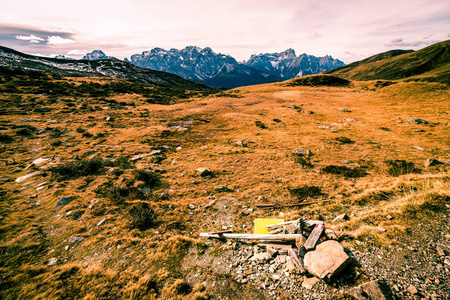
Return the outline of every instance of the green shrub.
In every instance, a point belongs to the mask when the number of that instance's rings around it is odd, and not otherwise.
[[[316,186],[312,186],[305,185],[295,188],[288,188],[289,192],[293,197],[300,198],[316,198],[320,196],[324,195],[320,187]]]
[[[160,176],[152,171],[142,170],[135,169],[132,173],[134,176],[135,180],[139,181],[143,181],[149,187],[153,187],[157,186],[160,182]]]
[[[143,202],[139,202],[134,204],[128,209],[127,213],[127,217],[130,223],[129,224],[131,228],[137,228],[141,230],[147,229],[154,225],[156,221],[156,215],[154,211],[148,203]]]
[[[421,173],[422,170],[415,167],[415,166],[412,162],[408,162],[404,160],[388,160],[384,162],[389,166],[388,173],[392,176],[398,176],[411,173]]]
[[[260,128],[262,129],[266,129],[267,127],[265,124],[258,120],[259,121],[255,121],[255,125]]]
[[[85,160],[69,162],[55,167],[51,169],[52,173],[52,176],[59,180],[65,180],[74,179],[78,178],[82,176],[96,175],[101,173],[104,171],[104,167],[105,163],[102,159],[98,158],[89,159]]]
[[[342,175],[342,176],[350,178],[357,178],[365,176],[369,174],[362,168],[361,167],[351,168],[344,166],[329,165],[322,169],[322,172],[330,174]]]
[[[335,139],[335,140],[343,144],[352,144],[356,142],[346,137],[338,137],[336,138]]]

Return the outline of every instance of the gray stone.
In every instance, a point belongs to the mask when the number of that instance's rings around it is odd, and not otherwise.
[[[58,262],[58,259],[54,257],[52,258],[48,261],[48,266],[52,266],[57,264],[56,263]]]
[[[418,118],[410,117],[412,118],[408,118],[405,120],[409,123],[422,124],[428,124],[428,122],[422,119]]]
[[[270,260],[272,256],[268,253],[266,252],[263,252],[255,254],[251,257],[251,261],[261,262],[265,262]]]
[[[345,213],[340,215],[339,215],[332,221],[337,222],[338,222],[346,220],[349,220],[349,218]]]
[[[201,168],[197,168],[196,171],[199,172],[200,176],[205,177],[213,174],[213,173],[209,168],[199,167]]]
[[[346,253],[343,248],[338,242],[333,240],[329,240],[317,245],[315,250],[307,253],[304,258],[304,264],[308,272],[326,281],[332,281],[340,273],[344,270],[351,261],[349,257]]]
[[[97,226],[99,226],[103,225],[106,221],[106,219],[103,219],[97,223]]]
[[[36,171],[36,172],[31,173],[17,178],[15,181],[17,183],[21,182],[27,179],[40,174],[41,173],[40,171]]]
[[[70,238],[69,236],[68,242],[71,243],[78,243],[83,241],[84,240],[86,239],[84,237],[80,237],[72,236]]]
[[[393,298],[392,293],[389,287],[385,284],[379,281],[374,280],[367,283],[361,285],[353,289],[352,296],[358,300],[392,300]]]
[[[68,204],[78,198],[75,196],[70,196],[68,197],[63,197],[57,202],[55,207],[63,206]]]
[[[218,185],[220,186],[215,186],[214,189],[214,191],[219,192],[227,192],[231,191],[228,187],[224,186],[222,186]]]
[[[320,282],[320,279],[316,278],[318,277],[313,277],[311,278],[307,278],[303,281],[302,286],[304,288],[310,290],[317,284]]]
[[[428,158],[424,163],[424,167],[436,166],[437,165],[444,164],[438,160],[432,158]]]
[[[419,293],[416,287],[412,285],[410,285],[407,289],[407,290],[410,294],[415,295]]]

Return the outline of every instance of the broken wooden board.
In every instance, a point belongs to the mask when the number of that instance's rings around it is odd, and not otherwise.
[[[271,235],[267,234],[234,234],[230,233],[216,234],[202,233],[201,232],[200,237],[204,237],[222,239],[226,238],[227,239],[237,239],[260,240],[267,240],[290,241],[295,241],[296,239],[297,238],[301,236],[300,234],[275,234]]]
[[[301,275],[306,273],[306,270],[303,264],[302,260],[299,259],[299,258],[293,249],[291,249],[287,251],[298,271]]]
[[[316,224],[316,225],[309,237],[304,245],[305,249],[308,251],[315,249],[316,246],[319,240],[323,233],[325,228],[324,224]]]

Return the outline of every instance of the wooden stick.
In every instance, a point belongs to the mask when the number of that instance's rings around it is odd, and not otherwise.
[[[291,241],[295,241],[296,238],[302,236],[301,234],[226,234],[228,233],[220,234],[216,234],[202,233],[201,232],[200,237],[204,237],[222,239],[226,238],[231,239],[238,239],[261,240],[270,240]]]
[[[266,204],[257,204],[254,206],[264,208],[283,207],[287,207],[285,208],[294,207],[303,206],[317,203],[319,202],[313,201],[311,202],[307,202],[295,204],[284,205],[268,203]]]
[[[264,226],[267,228],[274,227],[278,226],[291,224],[299,220],[294,220],[292,221],[288,221],[275,224],[271,224]]]

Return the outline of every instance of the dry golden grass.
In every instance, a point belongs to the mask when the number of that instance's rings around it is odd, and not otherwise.
[[[81,112],[78,108],[84,102],[97,107],[109,106],[94,98],[73,100],[78,111],[64,112],[67,103],[61,100],[53,104],[51,113],[22,115],[12,114],[1,116],[5,134],[14,136],[14,142],[2,146],[0,156],[5,163],[0,166],[1,177],[12,179],[4,183],[0,190],[6,191],[1,200],[0,248],[2,252],[0,268],[2,297],[6,299],[21,298],[31,294],[33,298],[63,299],[67,295],[82,299],[143,299],[172,298],[207,299],[212,291],[200,285],[205,274],[193,278],[194,269],[182,269],[184,257],[193,249],[200,256],[207,250],[203,241],[197,239],[199,232],[221,229],[222,225],[232,226],[235,232],[252,232],[252,220],[257,217],[312,218],[331,222],[339,213],[347,213],[352,219],[342,224],[333,224],[335,229],[344,229],[357,238],[362,238],[369,233],[382,242],[393,243],[396,239],[376,228],[381,227],[398,233],[409,226],[409,219],[414,211],[431,210],[448,202],[450,192],[448,165],[422,168],[426,158],[449,159],[448,108],[450,93],[446,85],[431,83],[397,83],[384,88],[376,87],[375,82],[353,82],[350,87],[286,87],[283,83],[239,88],[233,94],[241,98],[212,96],[192,99],[169,106],[148,104],[138,95],[116,95],[110,98],[120,102],[134,102],[137,106]],[[133,168],[148,169],[164,169],[161,175],[161,185],[152,190],[153,198],[142,199],[153,206],[158,216],[156,225],[147,230],[130,229],[126,216],[127,208],[135,199],[119,205],[106,198],[98,201],[97,187],[107,182],[118,185],[132,179]],[[100,174],[57,182],[51,178],[51,164],[62,164],[75,158],[133,156],[166,145],[171,147],[161,162],[155,162],[153,155],[143,158],[117,176],[110,170]],[[315,204],[302,208],[256,209],[247,213],[242,213],[260,203],[292,204],[302,200],[292,198],[288,189],[304,185],[319,186],[325,194]],[[71,131],[54,138],[48,133],[30,138],[15,135],[11,125],[22,119],[34,119],[29,124],[38,128],[57,127]],[[422,174],[411,174],[394,177],[388,175],[385,160],[405,160],[422,169]],[[359,178],[346,178],[321,172],[323,168],[330,165],[364,168],[369,175]],[[310,168],[294,162],[292,151],[296,148],[311,149]],[[20,183],[14,183],[15,178],[46,167],[45,177],[39,175]],[[38,157],[53,158],[50,164],[24,169]],[[65,206],[54,208],[61,196],[79,196],[76,200]],[[428,126],[406,123],[408,117],[416,117],[429,121]],[[200,167],[210,168],[215,175],[202,178],[195,170]],[[70,236],[81,236],[87,238],[79,244],[68,244]],[[54,146],[53,142],[71,137],[76,139]],[[230,192],[216,192],[215,186],[227,186]],[[210,194],[214,194],[216,202],[209,209],[204,206],[211,201]],[[76,131],[79,126],[94,136],[88,137]],[[335,139],[347,137],[355,143],[341,143]],[[52,257],[59,258],[55,267],[47,264]],[[77,209],[83,213],[77,220],[72,217]],[[7,97],[3,94],[2,107],[8,106]],[[115,121],[105,122],[105,115],[113,116]],[[203,266],[214,274],[211,262]],[[266,125],[266,129],[256,126],[256,120]],[[36,186],[43,182],[46,188],[36,190]],[[163,199],[156,197],[163,192],[169,196]],[[190,209],[187,204],[195,204],[198,208]],[[102,226],[96,226],[103,219],[107,220]],[[91,79],[102,84],[105,79]],[[73,78],[77,83],[87,79]],[[38,198],[27,198],[35,193]],[[396,219],[385,219],[390,214]],[[241,140],[245,147],[237,145]]]

